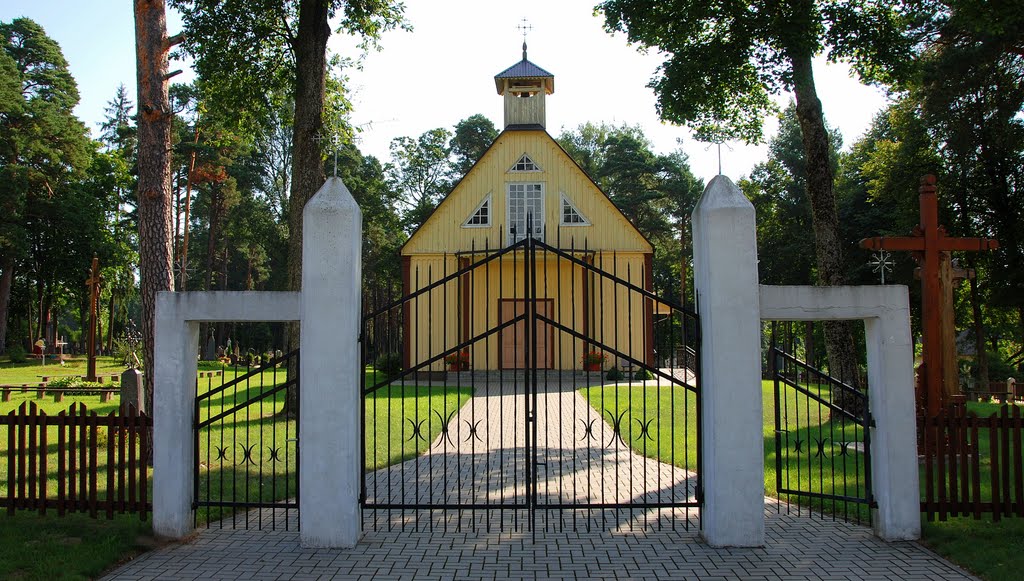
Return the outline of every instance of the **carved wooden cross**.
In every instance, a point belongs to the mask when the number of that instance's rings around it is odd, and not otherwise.
[[[872,250],[910,251],[921,266],[923,358],[925,369],[925,397],[928,414],[933,416],[938,414],[941,408],[944,394],[957,389],[956,385],[943,387],[948,375],[944,372],[943,359],[942,313],[946,294],[942,291],[951,289],[953,276],[951,266],[943,267],[943,255],[953,251],[984,251],[999,248],[996,240],[984,238],[948,238],[944,227],[939,225],[935,175],[923,176],[919,190],[920,224],[915,227],[910,237],[877,237],[860,240],[860,247]]]
[[[96,354],[95,349],[97,321],[97,309],[99,294],[99,287],[102,281],[102,278],[99,273],[99,266],[98,259],[95,255],[91,264],[90,277],[86,280],[86,284],[90,289],[90,315],[89,334],[87,338],[87,381],[96,381]]]

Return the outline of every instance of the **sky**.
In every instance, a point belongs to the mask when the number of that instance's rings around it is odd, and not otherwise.
[[[519,60],[523,38],[518,26],[527,18],[529,60],[555,75],[555,93],[547,99],[547,130],[553,135],[589,121],[641,126],[660,154],[683,148],[695,173],[706,181],[718,173],[718,148],[694,140],[686,128],[661,123],[656,114],[654,93],[646,86],[663,60],[658,54],[642,54],[620,34],[610,35],[602,29],[603,18],[593,15],[594,0],[519,0],[506,6],[482,0],[406,0],[406,16],[414,30],[386,32],[381,41],[382,50],[358,58],[359,67],[345,70],[354,107],[352,123],[362,129],[358,145],[363,152],[387,161],[392,138],[416,135],[439,126],[450,129],[460,120],[480,112],[501,128],[503,101],[494,88],[493,76]],[[61,45],[82,97],[75,112],[96,135],[106,105],[121,82],[135,95],[134,23],[131,2],[110,0],[0,0],[0,22],[23,16],[36,20]],[[828,65],[821,59],[814,61],[817,86],[827,121],[841,131],[847,147],[865,132],[876,112],[886,104],[884,93],[852,79],[845,65]],[[767,147],[729,143],[722,146],[722,173],[736,179],[748,174],[753,166],[767,157]],[[360,57],[352,39],[336,33],[328,46],[342,56]],[[192,76],[186,63],[171,63],[171,69],[186,69],[174,81],[187,83]],[[180,18],[169,12],[168,33],[180,32]],[[773,134],[778,122],[768,120],[766,138]],[[784,106],[791,96],[779,95],[778,102]]]

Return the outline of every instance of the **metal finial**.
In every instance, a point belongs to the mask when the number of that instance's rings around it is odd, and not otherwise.
[[[338,177],[338,154],[339,146],[341,142],[340,137],[337,133],[332,133],[329,140],[333,148],[334,168],[333,177]],[[319,143],[326,138],[318,132],[314,137],[314,141]]]
[[[868,265],[873,267],[872,272],[880,272],[881,276],[881,284],[885,286],[885,274],[887,270],[891,272],[895,262],[891,260],[891,254],[884,249],[872,254],[872,259],[868,261]]]
[[[526,41],[527,33],[532,30],[533,26],[529,24],[525,17],[521,19],[521,23],[516,27],[522,32],[523,38],[523,43],[522,47],[523,53],[523,61],[527,60],[527,45]]]

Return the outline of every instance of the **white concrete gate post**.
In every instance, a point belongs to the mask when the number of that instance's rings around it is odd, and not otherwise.
[[[708,184],[693,212],[694,271],[701,327],[701,376],[698,381],[701,392],[701,476],[704,499],[702,509],[703,536],[711,546],[760,546],[764,544],[764,477],[760,339],[760,317],[755,210],[736,185],[725,176],[719,175]]]
[[[360,208],[341,179],[332,176],[304,207],[301,309],[300,401],[301,421],[299,429],[301,544],[307,547],[355,547],[362,533],[362,518],[359,503],[362,475],[362,393],[358,339],[361,325],[361,269],[362,225]]]

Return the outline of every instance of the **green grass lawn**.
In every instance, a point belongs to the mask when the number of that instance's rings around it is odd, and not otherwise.
[[[200,498],[270,502],[294,497],[296,488],[294,473],[296,421],[283,412],[286,391],[240,408],[199,432]],[[25,579],[86,579],[96,577],[103,571],[150,545],[151,524],[132,515],[118,515],[112,520],[92,519],[85,515],[39,517],[33,513],[21,512],[10,518],[0,516],[0,578]],[[368,467],[377,468],[410,458],[422,453],[443,427],[437,416],[447,417],[470,398],[472,389],[441,386],[426,387],[412,385],[383,387],[367,399],[366,411]],[[204,401],[199,413],[201,421],[226,411],[281,384],[285,379],[284,369],[268,369]],[[45,413],[54,416],[76,402],[84,402],[89,409],[104,415],[119,408],[118,398],[102,404],[98,395],[68,395],[59,403],[15,390],[11,402],[0,403],[0,412],[5,414],[30,401]],[[13,366],[0,364],[0,384],[38,383],[42,368],[36,363]],[[199,378],[199,394],[215,389],[245,373],[244,367],[237,372],[229,368],[223,376]],[[196,513],[200,524],[227,516],[231,509],[202,507]],[[84,375],[84,361],[73,361],[60,369],[63,375]],[[114,372],[123,369],[110,358],[100,357],[97,368],[99,372]],[[101,449],[98,487],[101,498],[106,493],[104,454]],[[6,462],[0,464],[0,495],[7,494]],[[222,369],[219,363],[203,362],[200,371]],[[50,472],[56,474],[56,453],[50,455]],[[415,424],[419,423],[421,437],[409,439]],[[48,494],[57,495],[56,482],[50,481]],[[0,454],[6,453],[6,437],[0,439]],[[47,363],[45,374],[61,367]],[[366,381],[376,381],[372,369]]]
[[[696,398],[681,386],[656,386],[635,384],[590,386],[579,391],[610,425],[609,414],[630,419],[624,438],[636,452],[682,467],[695,468],[697,440],[695,436]],[[834,474],[830,459],[809,454],[793,455],[796,440],[812,443],[811,452],[816,453],[816,440],[827,439],[833,443],[863,439],[848,425],[843,427],[827,421],[819,428],[818,421],[824,410],[809,404],[807,397],[786,389],[786,399],[780,402],[788,414],[784,414],[790,454],[783,453],[784,487],[797,488],[818,492],[831,490],[852,496],[863,492],[863,454],[855,453],[837,457]],[[1006,518],[994,523],[989,516],[979,521],[969,517],[952,517],[945,521],[928,522],[923,518],[923,542],[939,553],[985,579],[998,581],[1019,579],[1024,568],[1024,519]],[[762,381],[766,494],[777,497],[774,387],[772,381]],[[868,515],[865,505],[844,505],[782,495],[787,500],[866,522]],[[990,468],[988,434],[983,430],[979,430],[982,475]],[[968,409],[985,418],[999,410],[1000,404],[968,403]],[[640,425],[650,420],[654,442],[641,436]],[[982,498],[991,498],[990,484],[983,477]],[[841,468],[846,465],[847,480],[843,481]],[[796,429],[798,412],[800,426],[813,426]]]
[[[24,383],[35,384],[42,381],[41,377],[85,376],[87,368],[87,362],[85,357],[75,357],[65,361],[64,365],[48,359],[44,366],[40,360],[30,359],[26,363],[13,364],[8,361],[0,361],[0,385],[14,384],[19,385]],[[102,356],[97,358],[97,373],[102,375],[119,374],[124,370],[124,366],[112,357]]]

